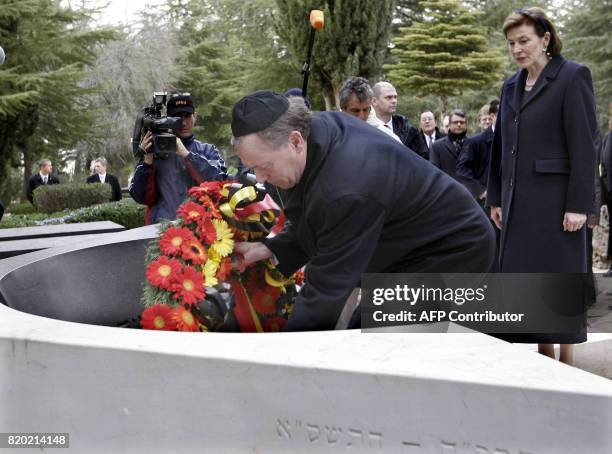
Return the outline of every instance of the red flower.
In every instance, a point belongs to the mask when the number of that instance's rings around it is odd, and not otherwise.
[[[214,202],[208,196],[204,196],[199,199],[208,215],[213,218],[220,219],[222,218],[221,214]]]
[[[184,272],[178,276],[177,281],[172,287],[173,295],[173,299],[182,299],[182,303],[191,305],[195,304],[205,296],[205,292],[202,273],[200,273],[194,268],[190,266],[186,266]]]
[[[200,205],[190,200],[181,205],[177,211],[177,217],[184,219],[186,223],[193,222],[191,221],[199,222],[203,218],[209,217],[204,208]]]
[[[180,274],[181,274],[181,265],[177,260],[168,258],[164,256],[160,256],[157,260],[153,261],[147,266],[146,275],[149,282],[153,285],[163,289],[170,290]]]
[[[295,283],[300,286],[303,286],[305,278],[305,275],[303,271],[297,271],[294,275]]]
[[[181,248],[182,256],[183,260],[190,260],[194,264],[202,264],[207,261],[208,257],[205,247],[194,237],[188,241],[183,243]]]
[[[141,325],[144,329],[155,330],[166,330],[171,331],[176,329],[176,323],[171,315],[172,311],[169,306],[162,304],[155,304],[154,306],[146,308],[143,312],[141,320]]]
[[[280,332],[287,322],[286,318],[279,316],[270,318],[263,323],[263,328],[265,332]]]
[[[214,225],[210,219],[204,219],[198,226],[198,232],[201,238],[206,244],[210,245],[216,241],[217,237],[216,230]]]
[[[162,234],[160,241],[160,251],[166,255],[175,256],[181,253],[181,248],[182,244],[194,238],[193,235],[189,229],[182,227],[170,227]]]
[[[211,196],[217,200],[221,197],[221,191],[226,182],[220,181],[213,181],[209,182],[202,182],[199,186],[190,188],[188,194],[196,198],[200,198],[204,196]]]
[[[217,272],[217,276],[218,280],[222,282],[226,281],[229,276],[231,275],[232,269],[232,262],[230,258],[228,257],[224,257],[226,258],[223,258],[219,265],[219,268]]]
[[[268,315],[276,313],[276,302],[280,295],[280,290],[273,287],[267,286],[264,288],[258,290],[252,294],[252,303],[256,311],[262,314],[266,314]]]
[[[192,332],[199,331],[199,324],[192,312],[183,306],[179,306],[172,310],[172,317],[176,325],[176,328],[180,331],[190,331]]]

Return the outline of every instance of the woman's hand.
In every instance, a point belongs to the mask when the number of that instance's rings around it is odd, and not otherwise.
[[[503,225],[502,222],[502,211],[501,207],[499,207],[491,206],[490,215],[490,217],[493,221],[497,227],[497,228],[501,230]]]
[[[585,214],[574,213],[566,212],[564,216],[563,227],[564,231],[571,232],[577,231],[581,229],[585,223],[587,219],[587,215]]]

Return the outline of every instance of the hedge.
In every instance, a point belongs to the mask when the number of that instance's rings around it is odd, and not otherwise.
[[[66,209],[73,209],[85,207],[110,201],[112,196],[112,189],[110,185],[104,184],[70,183],[65,184],[42,185],[35,189],[33,193],[33,197],[34,205],[39,212],[50,213],[54,213]]]
[[[107,220],[117,223],[129,229],[143,226],[145,218],[145,206],[138,204],[129,197],[120,201],[105,203],[75,210],[66,210],[50,214],[38,213],[26,215],[5,214],[5,216],[0,223],[0,228],[9,228],[56,224],[102,221]],[[109,186],[110,185],[92,184],[89,186]]]

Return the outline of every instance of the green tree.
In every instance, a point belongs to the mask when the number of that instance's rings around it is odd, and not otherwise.
[[[499,50],[487,46],[486,32],[481,29],[478,21],[482,13],[466,7],[456,0],[434,0],[419,2],[424,9],[423,20],[413,22],[412,26],[399,29],[403,34],[395,39],[396,46],[391,53],[397,62],[385,66],[392,81],[401,88],[410,90],[420,95],[433,94],[440,99],[442,112],[447,112],[449,97],[459,95],[466,89],[485,89],[501,78],[498,71],[502,64],[503,59]]]
[[[331,0],[277,0],[279,15],[277,26],[279,34],[290,50],[296,63],[305,62],[310,29],[309,16],[311,9],[322,9],[325,16],[325,27],[317,32],[313,54],[311,78],[317,85],[325,101],[325,107],[329,110],[339,107],[338,92],[347,77],[355,75],[371,78],[380,76],[388,47],[395,4],[394,0],[380,0],[375,2],[368,0],[335,1]]]
[[[567,57],[588,66],[592,72],[598,112],[599,122],[605,131],[608,121],[608,106],[612,99],[612,0],[581,0],[571,8],[569,16],[563,31],[564,52]]]
[[[0,39],[8,57],[0,72],[0,181],[4,182],[8,172],[8,166],[18,167],[23,161],[25,185],[36,159],[43,155],[59,159],[62,152],[90,134],[92,121],[97,113],[91,108],[87,95],[97,89],[82,84],[85,68],[95,62],[97,45],[116,36],[113,31],[106,29],[88,29],[89,14],[62,7],[59,0],[5,0],[0,11]]]
[[[170,9],[180,48],[177,71],[178,77],[174,89],[191,92],[195,99],[199,118],[195,133],[202,139],[220,146],[225,152],[226,158],[231,157],[230,137],[231,109],[236,101],[246,94],[257,89],[273,89],[281,92],[297,84],[299,79],[299,71],[280,44],[274,28],[274,15],[276,11],[274,0],[256,0],[249,2],[238,0],[170,0]]]

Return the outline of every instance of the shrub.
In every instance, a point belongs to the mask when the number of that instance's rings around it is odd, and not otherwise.
[[[27,202],[22,202],[24,203],[20,203],[7,207],[7,213],[11,213],[15,215],[31,214],[35,212],[35,209],[31,203]]]
[[[33,195],[34,205],[39,212],[51,213],[60,211],[69,208],[74,209],[107,202],[112,198],[112,189],[110,185],[104,184],[69,183],[67,184],[45,185],[40,186],[34,190]]]
[[[145,206],[137,204],[130,197],[117,202],[111,202],[74,210],[66,210],[52,214],[38,213],[23,215],[7,214],[0,223],[0,228],[11,228],[68,223],[91,222],[108,220],[124,226],[128,229],[144,226],[145,216]],[[89,186],[110,186],[108,185],[95,185],[93,184]]]
[[[128,229],[144,226],[145,220],[145,213],[146,207],[136,203],[132,198],[128,198],[115,202],[111,202],[80,209],[71,213],[65,222],[69,223],[88,222],[108,220],[124,226]],[[91,186],[111,186],[107,185],[92,185]]]

